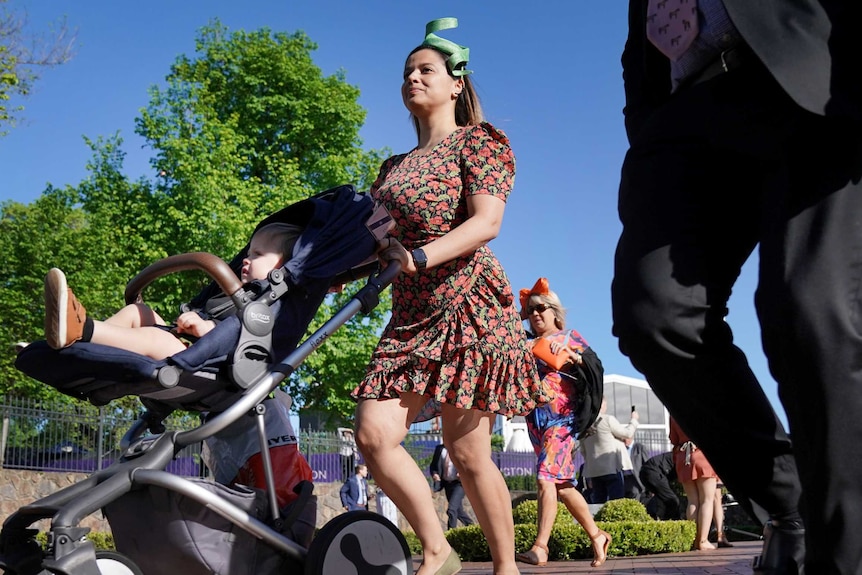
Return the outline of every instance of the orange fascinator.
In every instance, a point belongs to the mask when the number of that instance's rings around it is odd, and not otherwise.
[[[526,309],[529,298],[533,295],[548,295],[550,290],[547,278],[540,277],[531,289],[524,288],[519,291],[519,297],[521,309],[521,318],[526,320]]]

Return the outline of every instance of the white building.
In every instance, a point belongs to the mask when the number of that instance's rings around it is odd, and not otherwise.
[[[526,422],[524,416],[516,416],[506,422],[505,418],[499,417],[498,419],[504,422],[501,430],[503,437],[504,452],[533,452],[534,449],[529,438]]]
[[[629,421],[632,407],[637,410],[639,417],[639,424],[636,436],[637,441],[650,445],[651,449],[657,451],[669,450],[671,446],[668,440],[669,426],[669,414],[645,380],[616,374],[604,375],[604,395],[608,403],[607,412],[625,424]],[[532,451],[523,417],[516,417],[509,420],[498,416],[496,432],[501,433],[504,440],[505,451],[523,452]]]

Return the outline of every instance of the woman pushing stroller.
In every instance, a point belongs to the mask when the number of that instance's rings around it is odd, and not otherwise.
[[[392,316],[371,359],[365,378],[352,393],[356,401],[357,443],[375,480],[408,519],[423,547],[423,561],[416,575],[452,575],[461,570],[461,561],[444,536],[424,474],[401,444],[411,424],[441,413],[443,437],[489,545],[495,575],[513,575],[519,572],[515,560],[514,529],[509,495],[502,475],[491,459],[490,439],[496,414],[520,416],[546,401],[514,302],[514,295],[501,264],[486,244],[497,235],[514,178],[514,157],[506,135],[482,120],[481,108],[466,69],[468,50],[434,33],[458,25],[455,19],[440,19],[428,24],[424,42],[407,56],[403,71],[402,99],[414,122],[419,142],[412,151],[386,159],[371,190],[372,197],[388,209],[396,223],[392,239],[382,242],[382,260],[399,259],[403,272],[392,284]]]

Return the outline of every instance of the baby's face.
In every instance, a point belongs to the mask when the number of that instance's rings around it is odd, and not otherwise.
[[[243,264],[241,272],[241,279],[243,283],[255,280],[265,280],[269,272],[282,264],[282,255],[280,251],[280,246],[278,241],[270,237],[265,237],[261,240],[256,236],[251,239],[247,257],[243,260]]]

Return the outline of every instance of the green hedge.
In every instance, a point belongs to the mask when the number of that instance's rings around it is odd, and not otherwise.
[[[627,498],[610,501],[603,505],[594,517],[596,521],[653,521],[643,504],[636,500]],[[533,524],[537,522],[538,508],[538,503],[534,498],[519,502],[513,509],[513,516],[515,524]],[[555,523],[571,524],[575,521],[563,503],[558,502]]]
[[[611,535],[612,540],[608,556],[628,556],[689,551],[696,532],[694,521],[656,521],[650,518],[642,504],[634,500],[624,499],[609,502],[602,507],[603,515],[597,514],[597,525]],[[591,542],[585,530],[575,522],[562,503],[558,503],[558,511],[549,543],[549,560],[555,561],[593,558]],[[446,535],[448,541],[464,561],[490,561],[490,553],[485,536],[478,524],[449,530]],[[513,510],[516,552],[526,552],[536,539],[537,501],[529,500],[517,505]],[[412,554],[419,555],[422,551],[418,539],[411,531],[405,534]]]
[[[85,536],[92,542],[97,550],[115,550],[114,540],[112,534],[103,532],[92,531]],[[36,536],[36,540],[43,548],[47,548],[47,532],[38,532]]]
[[[596,521],[636,521],[647,522],[652,520],[644,505],[635,499],[625,498],[608,501],[601,507],[594,517]]]
[[[410,551],[412,555],[422,555],[422,546],[419,541],[418,537],[415,533],[411,531],[403,532]]]

